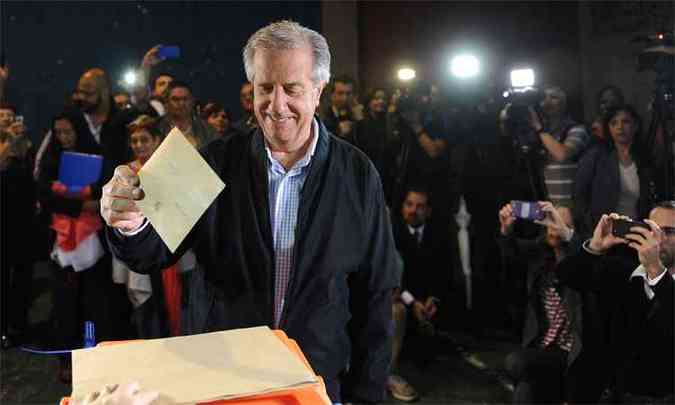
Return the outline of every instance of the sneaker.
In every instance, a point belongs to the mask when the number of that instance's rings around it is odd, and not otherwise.
[[[416,390],[405,380],[401,377],[397,375],[390,375],[388,378],[387,387],[392,396],[396,399],[405,402],[410,402],[414,401],[418,398],[418,394]]]

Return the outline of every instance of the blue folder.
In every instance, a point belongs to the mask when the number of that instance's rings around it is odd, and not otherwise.
[[[102,168],[103,158],[99,155],[88,154],[72,152],[63,152],[61,156],[59,171],[59,181],[67,186],[69,192],[79,192],[85,187],[96,182],[100,179]]]

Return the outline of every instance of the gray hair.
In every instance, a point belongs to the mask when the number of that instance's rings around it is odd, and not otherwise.
[[[330,79],[330,68],[331,54],[326,40],[321,34],[292,21],[284,20],[272,23],[260,29],[251,36],[243,50],[243,58],[246,75],[249,81],[253,83],[254,75],[253,61],[256,49],[278,49],[285,50],[298,49],[307,46],[311,48],[313,58],[312,81],[316,84],[322,82],[327,83]]]

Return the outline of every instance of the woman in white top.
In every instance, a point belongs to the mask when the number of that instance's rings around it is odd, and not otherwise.
[[[636,219],[645,218],[655,198],[654,194],[655,190],[652,174],[651,163],[643,151],[644,147],[641,135],[641,119],[633,107],[627,104],[609,109],[603,120],[604,133],[610,135],[591,149],[581,158],[575,185],[575,207],[583,231],[590,232],[603,214],[614,212]]]

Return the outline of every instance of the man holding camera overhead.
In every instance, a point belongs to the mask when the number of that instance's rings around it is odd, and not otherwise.
[[[559,275],[561,282],[581,291],[597,291],[604,307],[610,311],[609,355],[605,379],[613,382],[611,386],[617,401],[627,403],[673,403],[674,368],[673,364],[675,267],[675,201],[666,201],[656,205],[644,222],[632,221],[617,214],[603,215],[595,229],[592,238],[584,243],[582,251],[564,260],[560,265]],[[638,263],[628,263],[620,258],[605,254],[618,245],[626,245],[637,253]]]

